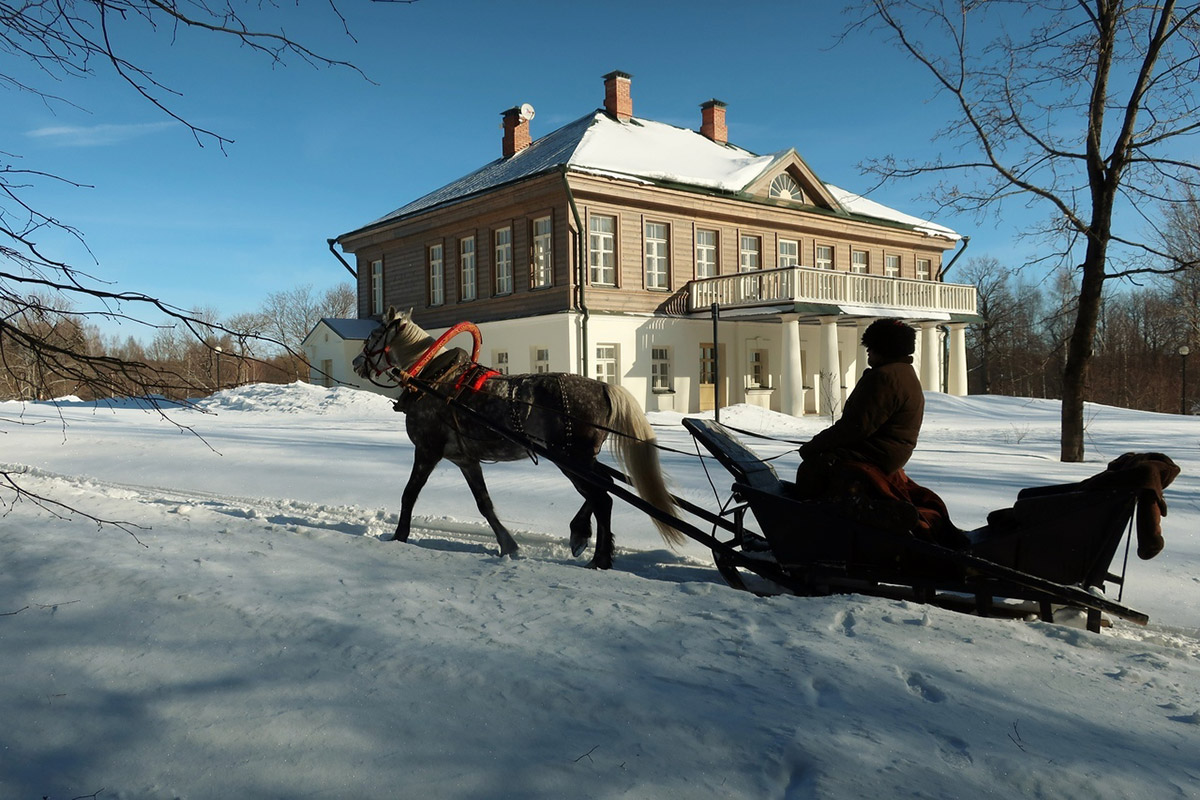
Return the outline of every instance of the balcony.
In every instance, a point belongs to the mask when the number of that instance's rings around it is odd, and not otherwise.
[[[688,312],[706,311],[716,302],[722,309],[743,308],[791,306],[810,304],[817,306],[857,307],[863,309],[889,309],[909,313],[914,317],[929,316],[942,319],[949,315],[976,315],[976,289],[973,285],[949,284],[935,281],[904,279],[802,267],[790,267],[777,269],[752,271],[691,281],[688,285]],[[823,313],[837,313],[831,309]]]

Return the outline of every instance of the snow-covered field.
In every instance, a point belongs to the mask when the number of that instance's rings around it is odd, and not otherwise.
[[[1061,624],[981,619],[903,602],[861,597],[761,598],[725,587],[700,545],[666,550],[648,520],[630,508],[617,511],[617,569],[596,573],[569,555],[564,534],[579,498],[552,465],[504,464],[485,468],[497,509],[523,547],[520,557],[502,559],[456,468],[441,465],[420,497],[412,542],[388,542],[412,452],[388,400],[363,392],[298,385],[243,387],[168,414],[178,426],[144,410],[79,403],[0,405],[1,461],[24,488],[100,517],[129,523],[127,530],[55,516],[27,500],[9,506],[0,527],[0,798],[891,798],[1185,798],[1200,794],[1200,419],[1088,407],[1088,464],[1058,463],[1058,408],[1055,402],[929,395],[924,434],[908,472],[944,497],[960,527],[981,525],[988,510],[1010,505],[1020,487],[1082,479],[1125,450],[1167,452],[1184,470],[1167,494],[1166,551],[1151,562],[1132,561],[1124,602],[1151,615],[1148,628],[1118,621],[1099,635]],[[730,477],[709,461],[707,474],[675,415],[655,414],[666,467],[676,492],[714,509],[725,499]],[[825,424],[741,406],[723,410],[722,422],[789,438],[806,438]],[[747,440],[787,475],[796,465],[788,445]]]

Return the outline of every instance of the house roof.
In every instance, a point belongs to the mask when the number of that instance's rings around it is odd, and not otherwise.
[[[699,190],[737,195],[783,163],[798,158],[792,149],[769,155],[758,155],[733,145],[717,143],[695,131],[640,118],[621,121],[599,109],[544,136],[511,157],[499,159],[408,204],[340,238],[466,198],[518,180],[560,169]],[[839,213],[908,226],[928,234],[956,241],[962,237],[949,228],[901,212],[842,189],[822,183],[831,198],[841,206]]]
[[[368,319],[322,318],[310,333],[305,337],[306,341],[320,324],[324,324],[343,340],[366,340],[370,335],[380,324],[377,320]]]

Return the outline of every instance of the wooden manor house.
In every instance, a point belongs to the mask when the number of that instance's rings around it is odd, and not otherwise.
[[[966,395],[965,325],[976,318],[976,288],[942,281],[947,252],[966,241],[955,232],[822,182],[793,148],[762,157],[729,143],[725,104],[715,99],[702,104],[699,132],[633,116],[630,74],[616,71],[604,76],[605,106],[538,139],[531,138],[529,105],[504,111],[501,158],[330,242],[356,261],[359,320],[322,320],[304,342],[316,383],[360,383],[348,363],[386,308],[413,309],[415,321],[435,335],[462,321],[475,322],[484,336],[480,361],[504,373],[562,371],[623,384],[650,410],[697,412],[744,401],[787,414],[835,414],[867,364],[860,333],[876,318],[904,319],[920,331],[915,365],[926,390]]]

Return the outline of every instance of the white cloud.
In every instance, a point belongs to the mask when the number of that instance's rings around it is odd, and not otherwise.
[[[156,133],[179,124],[173,121],[160,121],[160,122],[136,124],[105,124],[90,126],[53,126],[38,128],[27,132],[27,136],[44,141],[54,146],[71,147],[89,147],[113,145]]]

